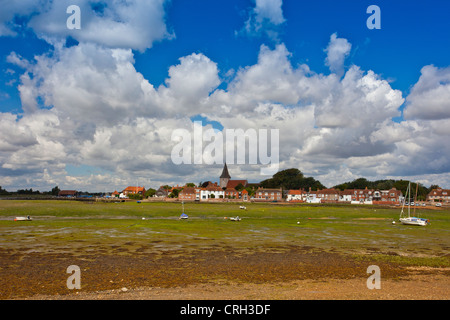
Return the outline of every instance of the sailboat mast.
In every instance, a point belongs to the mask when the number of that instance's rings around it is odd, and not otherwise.
[[[403,216],[404,211],[404,207],[406,203],[407,200],[408,202],[408,218],[410,215],[410,183],[409,181],[406,191],[405,196],[403,200],[402,209],[400,214],[400,218],[404,217]]]
[[[418,183],[416,183],[416,191],[414,201],[414,217],[415,215],[416,203],[417,199],[418,187]]]

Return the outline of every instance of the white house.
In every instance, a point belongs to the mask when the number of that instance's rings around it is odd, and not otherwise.
[[[211,184],[213,185],[210,185],[205,188],[201,188],[200,193],[200,200],[217,199],[221,199],[225,198],[225,191],[216,184]]]

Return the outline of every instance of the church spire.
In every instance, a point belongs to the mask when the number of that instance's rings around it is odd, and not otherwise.
[[[226,163],[225,162],[224,167],[222,173],[220,177],[221,179],[226,178],[226,179],[230,179],[232,177],[229,174]]]

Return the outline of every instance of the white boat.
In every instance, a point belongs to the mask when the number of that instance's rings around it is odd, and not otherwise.
[[[25,217],[15,217],[14,221],[30,221],[33,219],[29,216]]]
[[[410,197],[411,193],[411,189],[410,187],[411,183],[409,182],[403,202],[399,220],[402,224],[406,225],[425,226],[430,223],[428,219],[426,219],[422,218],[413,216],[411,217],[410,207],[411,205]],[[407,212],[405,212],[405,205],[406,199],[408,199]],[[416,197],[417,195],[417,187],[416,189]],[[414,208],[414,215],[415,213],[415,206]],[[417,186],[418,188],[418,184],[416,184]]]

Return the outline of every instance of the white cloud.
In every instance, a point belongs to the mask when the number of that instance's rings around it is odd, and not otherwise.
[[[278,36],[278,31],[277,27],[281,25],[285,22],[285,18],[283,17],[282,6],[282,0],[255,0],[255,6],[249,13],[249,17],[245,24],[244,28],[239,32],[249,35],[260,35],[264,33],[268,35],[271,38],[276,39]]]
[[[28,17],[27,26],[32,28],[36,34],[50,43],[55,44],[69,36],[81,42],[93,43],[112,48],[129,48],[141,51],[151,48],[154,42],[173,38],[174,34],[168,32],[165,21],[165,0],[134,0],[125,2],[118,0],[111,0],[97,1],[81,0],[35,1],[29,0],[14,1],[2,0],[2,9],[0,15],[0,35],[16,36],[16,32],[12,20],[16,16]],[[77,5],[80,9],[81,29],[68,30],[66,22],[70,15],[66,11],[70,5]]]
[[[2,8],[0,11],[0,36],[17,36],[17,28],[21,27],[17,25],[13,21],[16,16],[27,16],[33,13],[39,9],[40,2],[33,0],[22,0],[18,1],[4,0],[0,0],[0,7]]]
[[[344,64],[345,58],[349,55],[351,48],[351,44],[344,38],[338,38],[337,33],[331,34],[330,40],[328,46],[325,50],[327,56],[325,60],[325,64],[329,67],[331,71],[341,76],[344,71]]]
[[[330,186],[362,176],[373,178],[415,176],[426,180],[426,175],[449,171],[447,159],[450,155],[450,148],[443,141],[449,137],[448,119],[434,120],[411,120],[395,123],[390,119],[399,115],[399,108],[404,102],[401,92],[392,88],[388,82],[372,71],[364,71],[356,66],[350,66],[341,79],[334,73],[327,75],[315,73],[306,65],[292,66],[290,53],[283,43],[272,49],[261,45],[257,63],[242,68],[233,73],[227,88],[217,89],[221,82],[217,63],[199,52],[179,58],[179,63],[169,68],[169,75],[164,84],[156,88],[135,69],[134,55],[130,49],[112,49],[92,43],[81,43],[69,48],[57,45],[52,55],[44,54],[31,61],[25,61],[17,55],[10,55],[10,61],[25,68],[19,88],[24,109],[22,117],[0,112],[0,177],[10,185],[28,187],[33,183],[51,188],[56,184],[69,188],[71,183],[79,189],[100,190],[120,188],[141,181],[155,188],[161,183],[199,182],[220,175],[221,165],[174,165],[171,161],[171,152],[174,145],[170,138],[174,129],[183,128],[192,131],[191,115],[201,114],[212,121],[218,121],[227,129],[280,129],[280,169],[294,167]],[[257,181],[267,178],[259,175],[260,166],[249,165],[237,166],[229,165],[232,176]],[[69,174],[65,169],[65,164],[90,166],[102,172],[84,176]],[[424,89],[419,92],[429,92],[421,82],[414,87]],[[49,110],[40,108],[38,100],[43,100]],[[434,79],[441,73],[433,69]]]
[[[418,81],[413,87],[406,100],[407,102],[404,112],[404,117],[407,119],[420,119],[433,120],[446,119],[450,118],[450,67],[444,68],[439,68],[432,65],[426,65],[421,70],[421,75]]]

